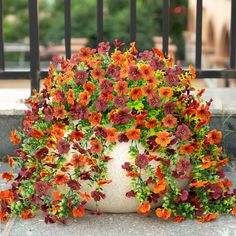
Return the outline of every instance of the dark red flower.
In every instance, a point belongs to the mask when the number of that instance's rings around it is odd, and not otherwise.
[[[161,105],[161,98],[156,95],[154,95],[146,101],[148,102],[148,103],[151,109],[152,107],[152,109],[155,108],[159,108]]]
[[[121,108],[125,107],[127,102],[128,102],[128,98],[125,96],[116,96],[114,99],[114,106],[116,107],[120,107]]]
[[[118,136],[118,141],[121,142],[128,142],[129,140],[125,133],[120,133]]]
[[[136,196],[135,192],[131,190],[132,191],[130,191],[126,193],[126,197],[131,198],[131,197],[135,197]]]
[[[99,87],[103,93],[111,93],[113,90],[113,82],[110,80],[106,79],[102,79],[99,84]]]
[[[40,149],[35,152],[35,158],[36,158],[40,160],[44,159],[47,155],[49,151],[47,147],[44,147]]]
[[[118,78],[120,75],[120,67],[113,64],[110,64],[107,69],[107,74],[111,76],[113,78]]]
[[[155,69],[155,71],[158,70],[162,70],[164,67],[164,63],[160,58],[156,57],[154,57],[151,61],[151,63],[150,64],[154,71]]]
[[[113,43],[116,48],[118,48],[124,45],[124,43],[120,40],[116,39],[116,41],[115,39]]]
[[[148,165],[149,161],[148,156],[145,154],[138,154],[135,161],[136,166],[137,166],[142,169],[146,167]]]
[[[98,202],[96,201],[100,201],[100,200],[105,198],[105,194],[101,192],[97,191],[92,191],[91,193],[91,197],[95,200],[94,201]]]
[[[67,181],[67,185],[72,189],[75,190],[79,190],[81,185],[80,184],[78,181],[70,179],[70,180]]]
[[[129,162],[125,162],[121,167],[123,167],[121,168],[127,171],[130,172],[132,171],[132,168]]]
[[[107,135],[106,129],[100,126],[98,126],[94,128],[94,132],[96,137],[101,137],[101,135],[104,139],[105,137],[106,139]]]
[[[168,101],[163,107],[164,113],[167,114],[173,114],[176,110],[176,104],[174,102]]]
[[[50,188],[47,183],[43,182],[44,181],[40,181],[36,183],[35,186],[35,190],[37,195],[40,196],[47,195],[50,189]]]
[[[190,161],[183,158],[181,158],[176,165],[177,170],[178,174],[184,175],[184,174],[189,172],[190,170],[191,165]]]
[[[103,112],[107,110],[108,106],[108,102],[101,98],[98,98],[95,102],[95,106],[97,111],[103,111]]]
[[[76,72],[74,76],[75,78],[75,83],[83,85],[84,84],[85,84],[88,78],[88,74],[87,72],[83,70],[80,70]]]
[[[139,70],[138,66],[134,65],[131,65],[129,69],[129,77],[131,80],[138,81],[141,79],[142,75],[141,71]]]
[[[59,154],[68,153],[68,152],[70,149],[70,145],[67,141],[63,140],[62,140],[58,142],[56,146],[57,149]]]

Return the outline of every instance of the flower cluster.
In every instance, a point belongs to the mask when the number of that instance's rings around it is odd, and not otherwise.
[[[114,44],[115,50],[111,51],[112,46],[107,42],[100,43],[97,49],[83,48],[68,61],[57,56],[50,65],[48,76],[45,80],[44,87],[40,92],[34,91],[34,96],[25,102],[32,108],[26,112],[22,130],[13,131],[10,138],[13,143],[22,145],[16,150],[17,157],[8,157],[10,168],[19,168],[18,174],[4,172],[1,177],[11,184],[11,188],[0,192],[0,219],[5,221],[14,213],[25,219],[33,217],[40,209],[45,215],[45,222],[53,223],[57,221],[64,223],[66,218],[71,214],[76,218],[85,215],[86,202],[90,199],[98,202],[106,197],[103,191],[103,185],[112,182],[107,177],[107,164],[111,159],[106,152],[120,142],[130,142],[130,159],[121,166],[126,172],[127,178],[131,178],[132,188],[126,194],[127,198],[136,197],[141,205],[137,211],[147,216],[151,211],[151,204],[162,200],[162,205],[155,210],[157,216],[166,220],[173,215],[173,221],[179,222],[186,218],[196,218],[201,222],[213,220],[219,213],[235,213],[236,191],[230,191],[231,183],[225,176],[223,168],[227,163],[227,159],[219,146],[222,136],[220,131],[210,129],[208,124],[211,117],[209,110],[211,101],[207,102],[200,98],[205,90],[195,91],[190,82],[195,78],[195,70],[190,66],[189,71],[185,71],[179,66],[173,64],[173,59],[164,55],[158,50],[138,52],[133,42],[128,50],[122,49],[123,44],[117,39]],[[80,189],[84,180],[96,187],[90,192],[84,192]],[[186,180],[189,185],[184,189],[179,188],[177,183]],[[69,190],[64,194],[57,189],[63,185]],[[145,151],[141,152],[138,147],[141,145]],[[98,210],[91,214],[101,214]],[[71,159],[66,158],[71,154]]]

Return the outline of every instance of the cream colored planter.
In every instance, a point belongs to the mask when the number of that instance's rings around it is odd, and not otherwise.
[[[103,193],[106,194],[106,198],[99,201],[97,206],[93,200],[89,200],[86,205],[86,208],[90,210],[100,210],[104,212],[123,213],[136,212],[139,206],[138,202],[136,197],[129,198],[125,196],[127,192],[131,190],[131,178],[126,176],[126,171],[120,167],[124,164],[124,163],[130,161],[129,149],[131,142],[125,143],[117,143],[117,144],[110,153],[106,153],[113,159],[108,162],[108,174],[107,179],[112,179],[112,183],[103,185]],[[96,189],[96,185],[89,187],[89,181],[81,181],[82,186],[81,187],[81,192],[88,193]],[[182,179],[179,183],[179,188],[183,188],[187,185],[188,181]],[[151,207],[156,207],[162,204],[161,198],[158,203]],[[144,153],[144,150],[140,145],[139,148],[140,153]],[[68,157],[68,161],[70,161],[70,154]],[[66,192],[66,189],[62,190]]]

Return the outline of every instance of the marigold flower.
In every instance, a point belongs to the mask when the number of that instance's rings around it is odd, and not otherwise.
[[[136,88],[138,87],[134,88],[130,91],[130,96],[133,100],[137,100],[142,96],[142,92],[141,88]]]
[[[90,96],[88,91],[85,91],[79,94],[79,100],[80,102],[83,106],[87,106],[90,100]]]
[[[103,147],[101,143],[98,139],[92,139],[90,142],[91,148],[89,149],[93,152],[98,154],[99,153],[103,150]]]
[[[55,177],[55,183],[59,185],[63,185],[66,184],[67,180],[68,180],[68,176],[64,174],[56,174]]]
[[[88,92],[90,96],[94,93],[95,90],[96,92],[96,87],[93,83],[89,81],[90,82],[85,83],[83,86],[84,89]]]
[[[20,144],[21,140],[18,136],[17,133],[17,131],[15,130],[13,130],[10,135],[10,140],[12,143],[16,145]]]
[[[149,202],[147,202],[142,204],[141,204],[138,209],[138,212],[144,215],[149,215],[151,211],[151,206]]]
[[[64,119],[66,117],[66,113],[65,106],[63,105],[59,106],[55,106],[54,108],[54,112],[53,115],[57,118]]]
[[[177,122],[177,120],[173,115],[169,114],[167,116],[162,119],[163,125],[165,127],[174,128]]]
[[[140,129],[132,129],[130,130],[125,133],[128,139],[133,140],[139,140],[141,133]]]
[[[117,138],[118,138],[118,134],[117,133],[116,128],[107,128],[106,131],[107,135],[106,140],[110,142],[116,142]]]
[[[100,124],[101,118],[102,118],[102,114],[101,113],[93,112],[92,112],[89,117],[88,119],[91,124],[91,125],[95,126],[99,124]]]
[[[160,131],[156,134],[157,136],[157,138],[155,140],[156,143],[163,147],[166,147],[171,141],[171,139],[169,133],[165,131]]]
[[[209,143],[213,145],[216,144],[216,145],[220,144],[222,138],[222,134],[221,132],[216,130],[215,128],[214,130],[210,131],[207,136]]]
[[[171,215],[171,211],[170,210],[166,210],[161,208],[157,208],[156,211],[156,215],[159,217],[165,219],[163,220],[167,220]]]
[[[172,88],[168,87],[162,87],[160,88],[159,89],[159,96],[162,98],[170,98],[174,95],[173,94]]]

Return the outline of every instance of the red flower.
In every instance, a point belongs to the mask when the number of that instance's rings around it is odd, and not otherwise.
[[[216,144],[216,145],[220,144],[222,138],[222,134],[221,132],[214,129],[215,130],[210,131],[207,136],[209,143],[213,145]]]
[[[15,131],[14,129],[11,133],[10,138],[11,142],[16,145],[20,144],[21,140],[18,136],[16,129]]]
[[[148,202],[141,204],[139,207],[138,212],[144,215],[149,215],[151,210],[151,206],[149,202]]]
[[[135,165],[142,169],[143,169],[149,164],[149,160],[147,155],[145,154],[138,154],[135,160]]]
[[[55,177],[55,183],[59,185],[63,185],[66,184],[67,180],[68,180],[68,176],[67,176],[64,174],[56,174]]]
[[[36,183],[35,186],[35,190],[37,195],[40,196],[47,195],[50,189],[50,188],[47,183],[43,182],[44,181],[40,181]]]
[[[98,45],[98,53],[103,55],[104,54],[108,53],[111,47],[109,42],[100,42]]]
[[[40,159],[38,160],[42,160],[48,155],[49,151],[47,147],[44,147],[40,149],[35,152],[35,158]]]
[[[14,174],[6,172],[3,172],[2,174],[2,178],[6,180],[6,184],[7,183],[13,179],[14,178]]]
[[[63,140],[62,140],[58,142],[56,146],[57,149],[59,154],[61,154],[68,153],[70,149],[70,145],[67,141]]]
[[[142,91],[141,88],[138,88],[136,87],[132,89],[130,93],[130,97],[134,100],[138,100],[142,95]]]

